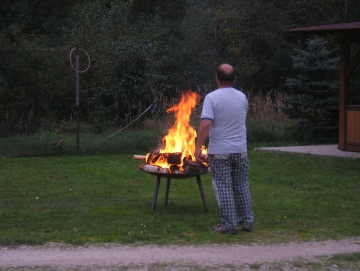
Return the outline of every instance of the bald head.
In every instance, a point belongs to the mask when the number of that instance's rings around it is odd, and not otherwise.
[[[219,85],[223,86],[224,85],[232,85],[232,84],[235,79],[235,73],[234,69],[231,65],[227,64],[222,64],[218,67],[216,75],[217,79]]]

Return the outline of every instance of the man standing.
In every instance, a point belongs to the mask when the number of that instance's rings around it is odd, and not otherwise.
[[[246,122],[246,118],[248,107],[248,101],[244,93],[232,87],[235,77],[235,72],[233,67],[228,64],[222,64],[217,68],[216,79],[218,89],[206,95],[203,106],[200,125],[198,130],[196,144],[195,156],[197,160],[201,161],[201,147],[209,134],[208,159],[213,177],[217,189],[221,223],[211,228],[215,233],[236,234],[239,222],[243,231],[252,231],[254,218],[248,180],[249,163],[247,153]]]

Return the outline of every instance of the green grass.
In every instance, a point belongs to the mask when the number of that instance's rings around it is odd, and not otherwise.
[[[151,213],[151,206],[156,177],[142,172],[136,168],[140,162],[132,159],[132,155],[120,155],[0,159],[0,245],[39,244],[46,242],[62,242],[74,244],[93,242],[176,244],[190,244],[236,242],[240,243],[257,242],[279,242],[334,239],[360,235],[360,182],[360,159],[314,157],[303,155],[257,152],[250,148],[250,184],[255,216],[255,230],[251,233],[240,232],[234,236],[217,235],[211,232],[211,227],[219,222],[218,209],[211,185],[211,174],[203,175],[202,180],[210,211],[205,213],[195,179],[173,180],[171,184],[168,206],[163,205],[165,186],[165,180],[161,182],[156,210]]]
[[[135,151],[140,151],[149,150],[149,146],[157,146],[164,133],[158,128],[150,129],[135,129],[118,132],[118,130],[110,130],[100,134],[81,132],[79,136],[79,153],[88,155],[101,154],[131,153]],[[35,156],[53,154],[77,154],[76,137],[76,133],[58,133],[45,131],[41,131],[32,135],[20,135],[9,137],[0,137],[0,156],[10,157]]]

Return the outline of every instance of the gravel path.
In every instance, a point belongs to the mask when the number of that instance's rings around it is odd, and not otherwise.
[[[0,270],[37,270],[161,270],[194,270],[190,267],[205,268],[196,270],[237,270],[230,267],[250,266],[254,264],[267,264],[277,262],[290,261],[298,259],[308,260],[318,256],[330,256],[336,254],[360,252],[360,237],[336,241],[332,240],[319,242],[289,243],[285,244],[263,245],[259,244],[247,245],[236,244],[226,245],[175,246],[156,246],[152,245],[138,246],[119,245],[109,244],[81,246],[83,247],[51,243],[44,246],[22,246],[14,248],[0,247]]]

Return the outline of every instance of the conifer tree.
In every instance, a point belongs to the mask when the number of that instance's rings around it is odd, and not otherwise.
[[[293,67],[299,74],[294,78],[287,78],[286,82],[289,92],[288,97],[284,99],[285,107],[283,111],[288,117],[297,121],[297,125],[295,125],[295,132],[299,139],[314,142],[328,142],[337,139],[338,133],[339,84],[339,57],[333,57],[334,53],[337,49],[329,50],[325,47],[327,42],[322,39],[308,39],[306,43],[308,47],[307,50],[296,50],[299,54],[292,56],[293,62]]]

